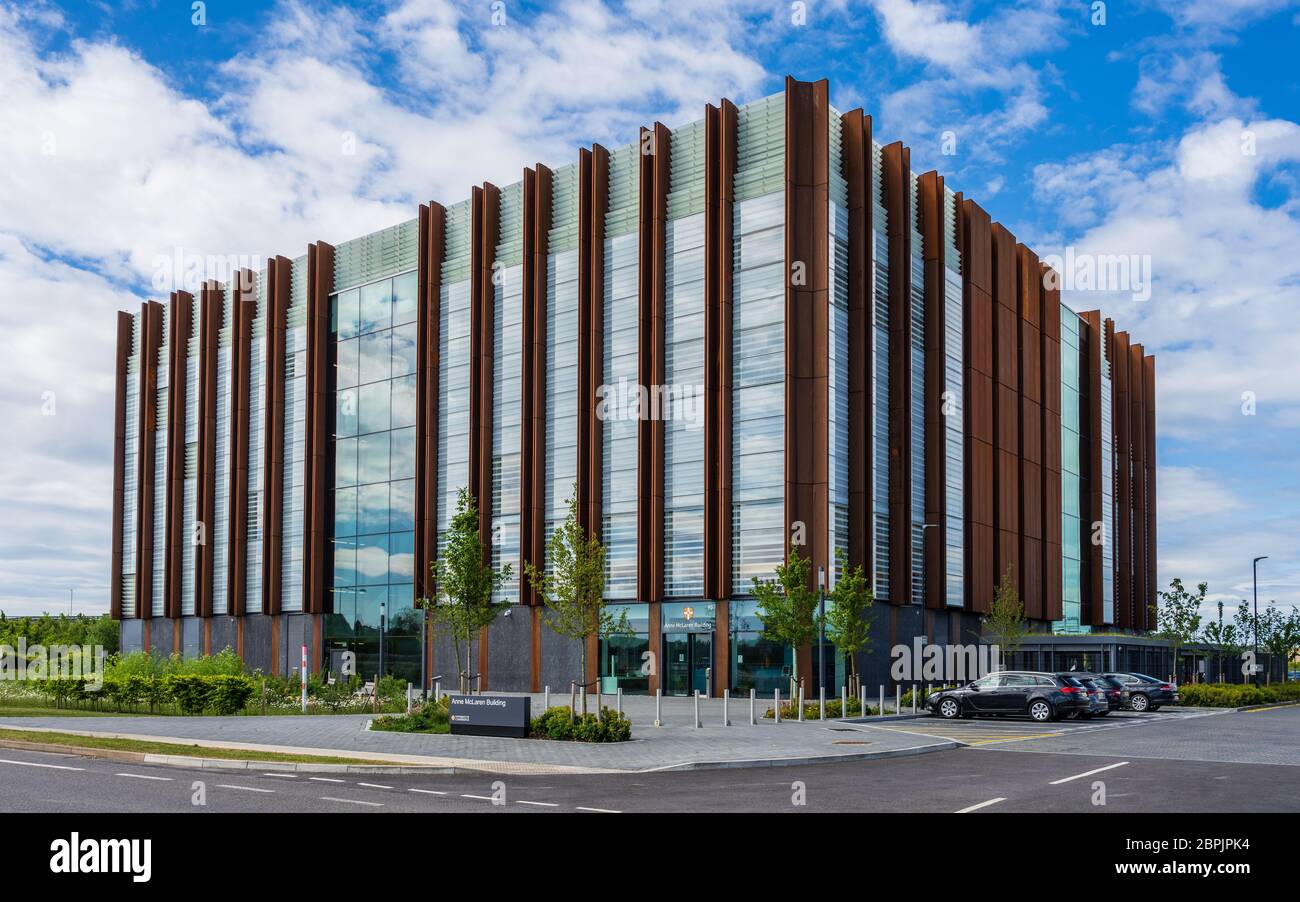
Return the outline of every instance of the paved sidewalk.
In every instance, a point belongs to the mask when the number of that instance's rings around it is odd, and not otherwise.
[[[140,738],[182,739],[192,744],[232,747],[246,746],[301,753],[357,755],[401,763],[518,773],[619,772],[791,764],[917,754],[957,747],[951,740],[875,728],[869,724],[832,721],[776,724],[761,717],[764,706],[757,707],[757,725],[749,726],[748,702],[730,705],[731,727],[722,726],[722,700],[700,699],[702,728],[693,728],[693,699],[663,699],[663,726],[654,727],[654,698],[624,698],[624,710],[633,721],[633,742],[602,744],[366,731],[367,715],[256,716],[244,717],[3,717],[0,725]],[[539,713],[543,699],[538,695],[532,709]]]

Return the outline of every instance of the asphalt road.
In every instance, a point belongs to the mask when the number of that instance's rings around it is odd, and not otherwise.
[[[481,774],[381,776],[367,775],[275,775],[269,772],[232,772],[125,764],[100,759],[0,749],[0,810],[7,812],[483,812],[551,813],[848,811],[853,812],[1300,811],[1300,706],[1261,712],[1198,717],[1182,715],[1040,727],[1027,721],[910,722],[907,729],[957,732],[971,747],[907,758],[800,766],[622,774],[499,777]],[[1256,763],[1258,757],[1290,761],[1286,763]],[[1172,755],[1152,755],[1161,746]],[[1239,753],[1224,761],[1224,749]]]

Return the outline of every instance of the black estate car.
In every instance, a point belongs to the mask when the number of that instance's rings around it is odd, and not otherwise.
[[[1057,677],[1070,677],[1079,682],[1089,694],[1091,704],[1088,712],[1080,712],[1077,716],[1084,719],[1094,716],[1107,716],[1111,710],[1106,694],[1105,688],[1097,681],[1100,679],[1090,674],[1070,672],[1071,673],[1056,673]]]
[[[1134,712],[1156,711],[1163,705],[1171,705],[1179,702],[1177,685],[1144,674],[1136,673],[1107,673],[1102,676],[1111,677],[1119,681],[1128,695],[1127,706]]]
[[[928,704],[931,714],[950,719],[975,715],[1027,715],[1036,721],[1045,722],[1061,717],[1090,711],[1092,704],[1090,693],[1080,682],[1072,677],[1038,672],[1004,671],[989,675],[960,687],[938,691],[929,697]]]

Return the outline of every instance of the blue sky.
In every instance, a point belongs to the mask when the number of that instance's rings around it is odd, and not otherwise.
[[[1084,2],[742,2],[585,0],[542,4],[405,0],[350,4],[208,0],[199,25],[191,2],[0,2],[0,280],[0,414],[10,430],[0,462],[0,608],[11,614],[67,609],[70,587],[78,610],[106,610],[110,529],[113,312],[148,298],[159,258],[174,253],[298,256],[312,239],[336,242],[409,218],[420,200],[458,201],[475,182],[513,182],[524,165],[567,163],[581,143],[628,143],[640,124],[688,122],[723,95],[739,103],[779,91],[784,77],[829,78],[835,106],[872,113],[878,139],[909,143],[915,169],[936,168],[1040,253],[1141,254],[1151,259],[1153,297],[1143,303],[1115,290],[1066,292],[1075,309],[1102,308],[1157,354],[1161,584],[1176,575],[1230,601],[1250,594],[1250,557],[1264,553],[1260,598],[1300,605],[1300,185],[1300,4],[1291,0],[1150,0],[1099,4]],[[956,153],[943,154],[944,133],[956,138]]]

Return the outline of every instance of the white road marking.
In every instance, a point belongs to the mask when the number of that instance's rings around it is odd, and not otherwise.
[[[590,807],[576,806],[576,810],[599,813],[622,813],[618,811],[608,809],[594,808]]]
[[[162,781],[172,781],[173,778],[158,776],[130,773],[123,772],[121,773],[115,773],[114,776],[124,777],[147,780]]]
[[[371,788],[390,790],[394,787],[385,785],[362,782],[358,782],[356,785]]]
[[[424,789],[412,788],[408,790],[415,793],[439,795],[440,796],[447,795],[448,793],[444,791],[437,791]]]
[[[524,800],[516,800],[516,804],[531,805],[545,807],[558,807],[558,803],[543,802]]]
[[[1050,781],[1049,785],[1058,785],[1105,771],[1111,770],[1129,764],[1128,760],[1098,768],[1072,776],[1054,781]]]
[[[383,807],[383,803],[335,797],[321,797],[322,800],[329,801],[367,806],[372,807]]]
[[[217,784],[217,788],[226,788],[234,790],[248,791],[262,793],[274,793],[275,790],[253,787],[228,784]]]
[[[493,797],[488,797],[477,795],[465,794],[461,794],[463,798],[468,798],[478,800],[495,801]]]
[[[315,781],[333,783],[343,783],[347,781],[341,779],[331,778],[315,777],[311,777],[308,779]]]
[[[263,774],[262,776],[291,779],[296,779],[297,774],[283,773],[268,772]]]
[[[51,769],[57,769],[75,771],[83,771],[85,768],[31,762],[27,762],[7,759],[0,759],[0,763]]]
[[[954,813],[969,813],[1006,800],[1004,797],[998,797],[960,810]]]

